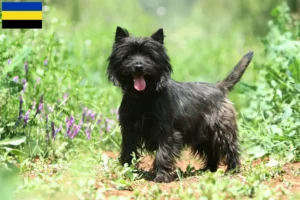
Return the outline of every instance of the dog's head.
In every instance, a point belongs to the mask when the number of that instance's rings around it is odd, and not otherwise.
[[[149,37],[138,37],[130,36],[127,30],[119,27],[117,27],[116,32],[115,39],[110,57],[108,59],[109,64],[107,71],[108,79],[116,85],[121,86],[125,91],[144,92],[159,91],[165,86],[166,82],[169,78],[172,71],[169,58],[163,45],[164,37],[163,29],[159,29]]]

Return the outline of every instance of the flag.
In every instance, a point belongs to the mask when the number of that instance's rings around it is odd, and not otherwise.
[[[2,29],[41,29],[42,27],[42,2],[2,2]]]

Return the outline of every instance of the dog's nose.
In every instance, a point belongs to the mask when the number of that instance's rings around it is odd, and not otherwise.
[[[135,68],[136,70],[140,70],[144,67],[143,66],[141,62],[136,62],[135,64]]]

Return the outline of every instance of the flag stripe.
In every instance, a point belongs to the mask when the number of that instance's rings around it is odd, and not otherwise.
[[[41,29],[42,27],[42,20],[2,20],[2,29],[34,29]]]
[[[42,2],[2,2],[2,11],[42,11]]]
[[[42,20],[42,11],[3,11],[2,14],[2,20]]]

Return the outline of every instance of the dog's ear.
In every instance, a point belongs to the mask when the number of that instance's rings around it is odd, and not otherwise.
[[[151,35],[151,38],[156,41],[162,44],[164,43],[164,36],[165,38],[164,33],[162,28],[161,28],[159,29],[154,33]]]
[[[118,26],[117,27],[115,37],[115,41],[118,41],[124,38],[129,37],[129,34],[127,30],[122,28]]]

